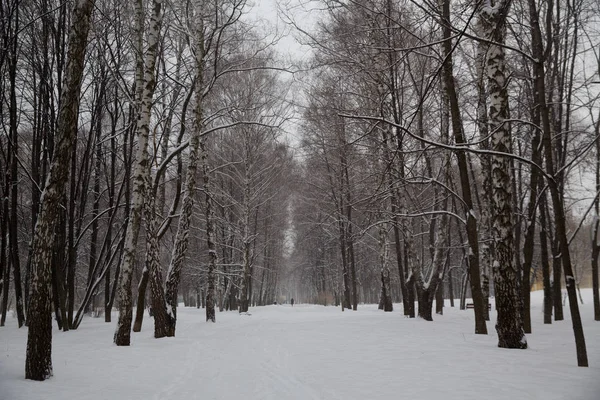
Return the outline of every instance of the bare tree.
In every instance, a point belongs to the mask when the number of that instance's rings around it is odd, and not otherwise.
[[[493,266],[496,295],[496,306],[498,313],[496,328],[500,347],[526,349],[527,343],[522,324],[517,271],[514,264],[513,213],[512,209],[513,199],[509,159],[500,155],[492,155],[493,219],[494,260]],[[499,153],[510,153],[511,134],[508,120],[508,97],[506,87],[506,70],[504,50],[501,46],[504,42],[505,23],[512,2],[508,0],[499,2],[493,5],[487,4],[481,9],[480,16],[484,21],[484,37],[493,42],[489,45],[486,63],[486,74],[488,81],[490,97],[489,119],[492,130],[492,149]]]
[[[74,6],[70,31],[61,107],[59,113],[56,144],[53,159],[41,200],[41,207],[34,233],[32,262],[31,295],[29,306],[30,317],[26,361],[26,379],[44,380],[52,375],[51,346],[52,335],[50,301],[51,260],[54,237],[54,230],[57,219],[55,213],[59,208],[62,197],[65,192],[72,149],[77,130],[77,120],[79,109],[80,90],[84,67],[85,53],[92,11],[94,7],[94,0],[77,2]]]
[[[152,13],[148,33],[148,47],[144,58],[142,48],[144,28],[144,9],[142,0],[137,0],[135,4],[136,8],[136,54],[138,58],[136,69],[136,88],[139,98],[139,106],[137,124],[138,147],[135,168],[133,176],[133,186],[130,215],[131,221],[128,225],[123,256],[120,269],[119,304],[119,319],[113,341],[120,346],[130,346],[130,336],[132,320],[132,276],[137,244],[142,216],[147,183],[149,174],[148,149],[148,142],[153,95],[156,86],[155,75],[155,65],[158,51],[159,37],[162,21],[162,0],[153,0]]]

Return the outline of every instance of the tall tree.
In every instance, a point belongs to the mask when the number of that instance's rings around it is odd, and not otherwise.
[[[514,257],[513,198],[509,158],[495,153],[492,157],[492,176],[493,198],[492,207],[494,250],[494,261],[493,266],[496,295],[496,307],[498,314],[496,326],[499,347],[526,349],[527,343],[522,324],[520,304],[521,300],[518,284],[518,274]],[[508,111],[508,101],[505,56],[502,45],[505,41],[506,21],[512,0],[503,0],[494,4],[488,3],[481,9],[480,18],[484,19],[484,37],[490,41],[486,63],[486,74],[488,82],[490,98],[489,118],[492,131],[492,149],[497,153],[511,153],[511,136]]]
[[[196,189],[196,177],[198,165],[201,135],[204,124],[203,117],[204,106],[203,99],[205,89],[204,80],[205,44],[203,14],[203,1],[196,1],[194,5],[196,14],[195,43],[195,106],[193,111],[194,119],[193,131],[189,140],[189,146],[188,167],[185,180],[185,190],[182,205],[182,210],[176,235],[171,260],[167,274],[165,290],[165,296],[168,316],[167,329],[167,336],[175,336],[178,287],[183,263],[187,250],[194,203],[194,193]]]
[[[457,151],[457,156],[462,194],[462,198],[466,209],[467,221],[466,219],[467,237],[469,246],[468,259],[470,282],[473,299],[475,315],[475,334],[487,334],[484,312],[484,308],[488,305],[483,303],[483,298],[480,279],[479,250],[477,223],[474,213],[474,207],[469,174],[469,168],[465,151]],[[443,68],[443,74],[444,88],[447,93],[450,106],[451,124],[452,131],[457,145],[466,143],[453,71],[453,45],[451,37],[450,0],[443,0],[442,5],[442,28],[444,41],[443,45],[445,58]]]
[[[80,95],[87,41],[92,12],[95,4],[95,0],[83,0],[75,3],[72,14],[65,74],[58,121],[56,144],[53,158],[41,201],[41,207],[34,233],[32,256],[31,294],[29,308],[29,325],[25,368],[27,379],[44,380],[52,375],[52,362],[51,357],[52,335],[50,300],[51,263],[55,225],[58,220],[56,213],[60,208],[60,203],[65,192],[69,171],[69,163],[77,131]]]
[[[120,269],[119,304],[119,319],[113,341],[119,346],[130,346],[130,340],[132,320],[132,278],[137,244],[144,206],[144,199],[149,173],[148,140],[149,136],[153,94],[156,86],[155,67],[159,45],[159,38],[163,13],[161,0],[153,0],[151,17],[148,32],[148,47],[144,56],[143,48],[144,20],[144,9],[143,0],[136,0],[135,4],[136,14],[136,56],[138,60],[136,68],[136,90],[139,97],[137,127],[138,148],[136,154],[136,162],[133,177],[133,187],[130,214],[130,223],[128,224],[123,257]]]
[[[553,208],[557,239],[560,250],[560,257],[564,271],[576,347],[578,366],[584,367],[588,366],[587,352],[584,334],[577,298],[574,275],[566,230],[565,209],[556,178],[552,134],[548,106],[546,102],[546,89],[544,67],[544,45],[539,20],[540,16],[535,0],[528,0],[534,69],[535,95],[536,105],[540,110],[543,131],[542,140],[544,151],[546,172],[549,176],[548,183]]]

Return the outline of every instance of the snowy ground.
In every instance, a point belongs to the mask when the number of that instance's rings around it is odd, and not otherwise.
[[[79,330],[65,333],[54,331],[53,354],[54,377],[44,383],[24,380],[26,329],[16,329],[16,321],[8,319],[8,326],[0,329],[0,400],[78,399],[132,399],[328,399],[493,400],[497,399],[600,400],[600,322],[593,321],[590,291],[584,291],[585,304],[582,308],[590,368],[577,368],[570,319],[547,326],[542,325],[541,293],[533,293],[533,334],[528,336],[529,350],[499,350],[493,323],[487,323],[490,335],[473,335],[473,311],[446,307],[444,316],[436,316],[435,322],[403,318],[398,304],[394,313],[383,313],[374,306],[362,306],[355,312],[320,306],[287,305],[252,308],[250,316],[230,312],[217,314],[217,324],[205,324],[203,310],[181,308],[176,338],[155,340],[152,336],[152,320],[147,318],[141,333],[133,334],[131,347],[115,347],[112,342],[115,325],[91,318],[85,319]]]

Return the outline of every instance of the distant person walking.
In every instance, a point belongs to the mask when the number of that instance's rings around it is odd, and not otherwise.
[[[294,306],[294,300],[292,297],[290,302],[292,307]]]

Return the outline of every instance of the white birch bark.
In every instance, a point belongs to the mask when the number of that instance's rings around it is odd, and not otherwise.
[[[208,151],[205,137],[200,141],[203,178],[203,186],[206,202],[205,210],[206,222],[206,236],[209,260],[208,266],[207,281],[206,308],[206,321],[210,321],[214,323],[216,319],[215,310],[215,276],[217,256],[214,240],[215,235],[214,230],[213,199],[208,161]]]
[[[202,128],[203,128],[203,101],[204,87],[203,83],[204,75],[204,24],[201,16],[202,6],[202,1],[196,1],[195,4],[197,16],[195,54],[195,66],[196,70],[195,85],[194,128],[190,137],[188,169],[186,173],[185,192],[182,204],[182,209],[170,264],[167,274],[165,290],[166,306],[169,319],[168,336],[175,336],[177,299],[178,287],[182,268],[189,242],[189,234],[193,211],[194,197]]]
[[[496,327],[499,347],[526,349],[527,345],[522,322],[520,306],[521,302],[517,282],[518,276],[514,260],[514,253],[512,191],[509,157],[492,156],[492,185],[493,189],[492,204],[492,232],[494,243],[494,258],[493,267],[496,296],[496,307],[498,314]],[[497,152],[510,153],[511,133],[508,118],[508,98],[504,48],[498,45],[504,43],[506,17],[511,4],[511,0],[504,0],[492,6],[488,4],[482,8],[480,15],[483,36],[490,40],[485,72],[487,77],[490,99],[489,120],[492,131],[492,149]]]
[[[243,222],[243,236],[242,240],[243,244],[243,267],[242,278],[240,284],[240,298],[241,302],[239,308],[239,313],[247,312],[249,307],[249,287],[250,271],[252,259],[252,240],[250,236],[250,173],[249,171],[250,167],[249,163],[250,155],[249,143],[248,142],[250,139],[249,135],[244,135],[244,182],[243,205],[243,214],[242,218]]]
[[[148,144],[153,96],[156,84],[155,75],[155,68],[162,18],[162,0],[153,0],[151,17],[148,32],[148,48],[144,58],[143,69],[143,80],[139,70],[141,63],[137,62],[136,83],[137,94],[141,92],[138,114],[137,127],[138,148],[136,154],[136,162],[133,175],[133,189],[131,199],[130,222],[127,229],[122,262],[120,270],[119,303],[119,317],[116,331],[114,337],[114,342],[119,346],[128,346],[130,342],[130,337],[132,321],[132,276],[140,227],[149,172]],[[135,1],[137,20],[137,56],[142,58],[141,39],[143,32],[143,5],[142,0]]]

